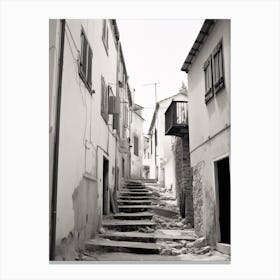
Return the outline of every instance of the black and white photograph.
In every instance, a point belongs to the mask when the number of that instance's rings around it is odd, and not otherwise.
[[[50,236],[50,261],[173,261],[230,262],[231,203],[230,190],[230,25],[230,19],[175,20],[49,19],[50,97]]]
[[[276,0],[205,0],[56,0],[0,0],[0,249],[0,279],[7,280],[77,280],[144,280],[174,280],[178,279],[201,280],[280,280],[280,94],[280,2]]]

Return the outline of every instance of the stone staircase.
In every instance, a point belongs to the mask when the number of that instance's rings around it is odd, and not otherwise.
[[[153,209],[157,202],[157,197],[154,197],[153,194],[142,182],[128,181],[120,192],[118,200],[118,207],[120,212],[109,216],[103,220],[102,227],[106,230],[96,238],[86,242],[85,247],[86,251],[91,252],[124,252],[146,254],[158,254],[160,251],[160,247],[156,244],[157,240],[169,240],[184,239],[182,236],[167,235],[155,231],[157,224],[152,221],[153,214]],[[151,232],[138,232],[142,229],[150,229]],[[185,239],[192,240],[187,237]]]

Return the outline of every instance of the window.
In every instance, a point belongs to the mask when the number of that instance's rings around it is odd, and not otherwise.
[[[224,88],[224,79],[223,60],[223,56],[222,41],[220,41],[214,50],[213,53],[212,58],[213,56],[213,73],[214,89],[215,93],[216,93],[223,88]]]
[[[222,41],[220,41],[204,64],[203,68],[204,72],[205,84],[205,101],[206,103],[214,97],[214,93],[218,93],[221,89],[225,87],[224,79],[223,58],[223,54]]]
[[[107,55],[108,55],[109,44],[108,43],[108,36],[109,30],[105,19],[103,19],[102,35],[102,39]]]
[[[138,144],[139,141],[137,136],[134,136],[134,155],[139,156],[139,142]]]
[[[214,95],[213,90],[212,73],[212,63],[211,54],[210,56],[204,64],[204,68],[205,86],[205,100],[206,104],[210,99],[212,99]]]
[[[90,92],[91,94],[92,92],[92,59],[93,53],[85,34],[83,30],[82,29],[81,38],[81,50],[80,63],[79,72],[80,76],[88,89]]]
[[[101,77],[101,114],[106,123],[108,122],[109,115],[108,114],[108,106],[109,92],[108,87],[107,87],[104,79],[102,75]]]

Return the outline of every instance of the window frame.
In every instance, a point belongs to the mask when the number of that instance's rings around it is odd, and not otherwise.
[[[79,75],[86,87],[90,93],[91,95],[94,91],[92,89],[92,70],[93,52],[85,31],[83,27],[81,29],[81,49],[79,57]],[[84,51],[86,51],[86,55],[84,57]]]

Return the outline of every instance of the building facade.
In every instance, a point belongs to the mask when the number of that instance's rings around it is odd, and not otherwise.
[[[128,116],[132,106],[132,102],[124,60],[119,39],[119,32],[115,20],[68,20],[50,20],[49,25],[50,34],[49,41],[49,71],[50,109],[49,113],[50,173],[50,258],[54,259],[56,253],[63,247],[82,248],[85,240],[95,235],[100,227],[103,215],[109,214],[112,209],[112,204],[118,188],[123,182],[120,173],[125,173],[124,178],[130,177],[130,153],[129,144],[130,129]]]
[[[131,146],[130,144],[131,150],[131,178],[136,179],[142,179],[143,177],[143,143],[143,126],[144,120],[142,116],[142,109],[144,108],[137,104],[133,104],[133,109],[131,112],[131,121],[130,140]]]
[[[207,240],[211,245],[219,247],[221,243],[226,244],[230,244],[230,90],[231,86],[230,75],[230,20],[205,20],[203,25],[192,48],[189,53],[182,67],[182,71],[188,72],[189,119],[190,150],[191,164],[193,171],[194,218],[195,230],[199,236],[206,236]]]

